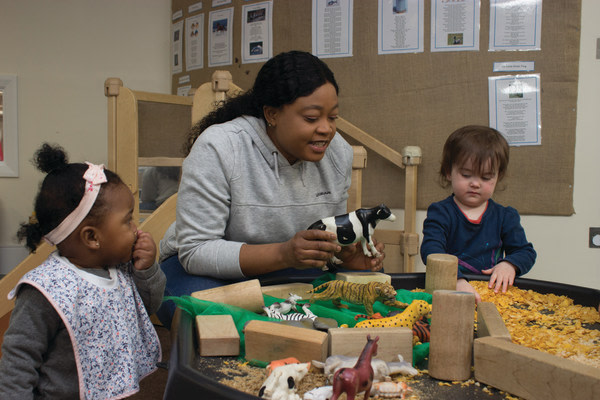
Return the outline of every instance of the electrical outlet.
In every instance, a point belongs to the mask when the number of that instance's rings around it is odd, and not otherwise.
[[[590,227],[589,230],[589,248],[600,248],[600,227]]]

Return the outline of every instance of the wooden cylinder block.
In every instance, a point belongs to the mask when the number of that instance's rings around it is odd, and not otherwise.
[[[458,259],[456,256],[448,254],[431,254],[427,256],[426,264],[426,271],[425,292],[432,294],[436,290],[456,290],[458,266]]]
[[[475,297],[473,293],[444,290],[438,290],[433,293],[430,341],[430,349],[428,371],[433,378],[444,380],[466,380],[470,378],[474,336],[474,325]]]

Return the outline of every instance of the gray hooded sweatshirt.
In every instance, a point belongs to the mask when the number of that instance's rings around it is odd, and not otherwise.
[[[242,243],[259,244],[284,242],[319,219],[345,213],[351,177],[353,152],[351,147],[338,133],[334,136],[322,160],[315,162],[298,161],[292,165],[279,152],[268,136],[264,121],[250,116],[243,116],[223,124],[211,126],[199,136],[183,164],[181,182],[178,193],[176,221],[167,231],[160,245],[161,261],[177,253],[184,268],[188,273],[225,279],[238,279],[244,277],[239,264],[239,254]]]

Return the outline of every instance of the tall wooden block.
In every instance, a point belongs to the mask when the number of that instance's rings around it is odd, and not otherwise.
[[[387,274],[378,272],[337,272],[336,275],[336,280],[339,280],[356,283],[363,283],[361,284],[372,282],[372,281],[384,283],[391,283],[391,276]]]
[[[449,254],[431,254],[427,256],[426,265],[426,271],[425,292],[432,294],[436,290],[456,290],[458,266],[458,261],[457,257]]]
[[[234,356],[239,355],[240,337],[231,315],[199,315],[195,317],[198,336],[198,351],[201,356]]]
[[[371,335],[371,339],[379,335],[377,358],[387,362],[398,361],[398,355],[401,354],[406,362],[412,362],[412,340],[413,334],[411,328],[392,327],[387,328],[335,328],[329,329],[329,355],[359,356],[365,345],[367,335]]]
[[[446,380],[465,380],[470,379],[474,329],[475,295],[471,293],[443,290],[437,290],[433,293],[430,341],[430,349],[428,369],[431,376],[437,379]]]
[[[266,362],[291,357],[295,357],[301,362],[308,362],[314,360],[325,361],[327,357],[327,333],[310,329],[295,327],[267,321],[251,320],[244,329],[245,337],[246,360],[257,360]]]
[[[302,297],[302,299],[310,299],[311,294],[306,293],[314,288],[310,283],[293,282],[289,283],[274,285],[262,286],[261,290],[263,294],[269,295],[275,297],[283,299],[287,299],[291,293],[295,294]]]
[[[583,400],[600,399],[600,368],[575,361],[561,358],[544,352],[517,345],[504,339],[493,337],[483,337],[475,340],[474,347],[474,367],[476,380],[512,394],[530,400],[566,399],[575,400]]]
[[[195,292],[191,294],[194,297],[203,300],[228,304],[243,308],[247,310],[259,313],[263,313],[264,300],[261,289],[260,281],[257,278],[252,280],[244,281],[237,283]]]
[[[494,303],[488,302],[480,302],[477,306],[477,337],[481,337],[490,336],[500,338],[511,341],[511,336],[503,321],[503,320]]]

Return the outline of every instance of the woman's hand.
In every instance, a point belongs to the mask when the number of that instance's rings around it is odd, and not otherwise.
[[[355,270],[369,270],[374,272],[382,269],[385,256],[384,249],[385,247],[383,243],[379,243],[374,239],[372,239],[377,250],[381,254],[377,257],[369,257],[364,254],[361,243],[359,242],[342,248],[342,250],[335,256],[344,262],[340,265],[344,268]]]
[[[156,259],[156,251],[157,253],[156,245],[150,233],[137,230],[137,239],[134,245],[132,257],[133,266],[137,270],[143,270],[147,269],[153,265]]]
[[[343,249],[335,241],[336,235],[329,231],[314,230],[306,230],[298,232],[292,239],[282,244],[282,251],[283,265],[299,269],[316,268],[322,268],[333,255]]]
[[[491,275],[488,286],[490,289],[494,286],[494,292],[498,293],[501,287],[503,294],[507,291],[508,287],[513,285],[516,274],[516,268],[510,263],[506,261],[502,261],[494,266],[492,269],[482,270],[482,274]]]

